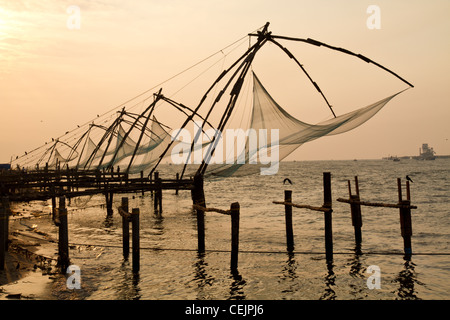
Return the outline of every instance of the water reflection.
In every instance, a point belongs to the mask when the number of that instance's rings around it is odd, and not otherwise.
[[[417,295],[415,288],[416,283],[420,285],[424,284],[417,280],[417,276],[415,270],[415,264],[407,257],[405,257],[404,270],[400,271],[398,275],[393,282],[399,282],[399,288],[397,294],[400,299],[410,300],[411,299],[421,299]]]
[[[141,293],[140,282],[140,278],[139,273],[133,273],[130,269],[130,264],[128,261],[124,261],[118,271],[119,275],[117,277],[113,277],[118,281],[110,288],[114,288],[118,300],[138,300],[142,297]]]
[[[334,271],[333,272],[334,265],[332,260],[327,260],[327,268],[328,272],[325,278],[324,277],[325,286],[325,290],[323,294],[321,295],[320,300],[333,300],[336,298],[336,294],[334,290],[335,282],[336,277]]]
[[[103,225],[105,228],[109,228],[113,227],[113,224],[114,220],[112,215],[107,215],[104,221],[103,220]]]
[[[285,263],[283,267],[280,279],[284,281],[289,281],[289,283],[288,288],[283,290],[282,293],[285,294],[285,293],[289,295],[296,292],[298,287],[298,283],[299,282],[295,281],[298,277],[296,270],[297,270],[297,262],[296,262],[294,253],[290,252],[288,252],[288,258]]]
[[[239,273],[239,271],[237,270],[231,270],[231,273],[230,278],[233,280],[230,286],[230,292],[229,290],[230,295],[229,299],[236,300],[243,300],[247,297],[246,296],[243,290],[246,284],[246,282]]]
[[[194,276],[193,280],[197,285],[197,299],[201,300],[207,298],[207,293],[206,288],[212,285],[215,279],[211,276],[207,274],[206,269],[208,265],[205,261],[205,253],[198,253],[197,260],[194,265]]]
[[[364,268],[360,260],[360,258],[362,254],[361,248],[361,244],[356,244],[355,247],[355,254],[353,258],[350,263],[350,270],[349,274],[354,277],[360,277],[362,273],[363,272],[361,272]]]

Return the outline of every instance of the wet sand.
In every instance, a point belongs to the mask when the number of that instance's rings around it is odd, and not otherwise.
[[[62,276],[57,273],[55,256],[53,258],[51,252],[56,250],[57,244],[48,241],[45,236],[34,231],[26,224],[20,224],[17,219],[10,221],[9,247],[5,257],[5,266],[4,270],[0,270],[0,300],[20,299],[49,300],[53,300],[57,298],[52,295],[52,285],[55,279]],[[44,251],[51,254],[45,256],[39,253]]]

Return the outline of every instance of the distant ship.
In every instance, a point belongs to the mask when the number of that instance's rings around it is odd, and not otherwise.
[[[413,157],[414,159],[419,160],[435,160],[436,158],[435,152],[432,147],[430,147],[429,148],[428,143],[423,143],[422,146],[422,148],[419,148],[419,156]]]

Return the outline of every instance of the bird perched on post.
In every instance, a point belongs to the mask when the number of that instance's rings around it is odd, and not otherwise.
[[[406,176],[406,180],[412,182],[413,182],[411,178],[407,175]]]

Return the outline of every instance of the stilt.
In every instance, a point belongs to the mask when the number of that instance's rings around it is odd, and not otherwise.
[[[291,253],[294,249],[294,238],[293,234],[292,213],[292,206],[290,205],[285,205],[285,214],[286,234],[287,251]],[[284,191],[285,197],[284,201],[290,203],[292,203],[292,191],[290,190],[286,190]]]
[[[141,182],[143,185],[144,181],[144,175],[143,171],[140,171]],[[142,189],[141,194],[143,197],[144,195],[144,189]]]
[[[192,191],[192,197],[194,205],[198,205],[202,207],[206,207],[203,185],[203,177],[200,173],[194,176],[194,185]],[[205,253],[205,228],[204,215],[204,211],[200,209],[196,209],[197,217],[197,224],[198,246],[198,253]]]
[[[411,242],[412,230],[411,211],[410,204],[410,197],[409,184],[407,180],[407,196],[408,200],[403,200],[401,191],[401,179],[399,178],[397,179],[399,194],[399,204],[404,206],[399,208],[400,216],[400,220],[401,234],[403,238],[404,246],[405,257],[410,258],[412,251],[412,246]]]
[[[328,209],[330,209],[324,212],[325,230],[325,242],[326,260],[333,260],[333,248],[332,225],[332,207],[331,184],[331,176],[330,172],[324,172],[323,175],[324,197],[324,202],[323,207]]]
[[[0,270],[4,270],[5,264],[5,259],[8,243],[8,235],[9,215],[6,203],[7,203],[7,198],[3,197],[1,200],[2,202],[0,205]]]
[[[70,264],[69,262],[68,229],[67,210],[65,206],[65,197],[61,196],[59,199],[58,217],[59,223],[58,228],[59,226],[59,251],[58,264],[60,267],[62,273],[65,273],[67,268]]]
[[[133,208],[132,211],[131,215],[132,229],[132,265],[133,273],[138,273],[140,269],[140,248],[139,227],[139,209],[137,208]]]
[[[359,203],[355,203],[351,202],[350,207],[351,207],[351,211],[352,225],[354,228],[355,238],[355,242],[359,245],[362,241],[362,234],[361,229],[362,225],[361,206]],[[360,201],[360,199],[358,195],[350,195],[350,199],[356,201]]]
[[[153,190],[154,198],[154,212],[156,215],[158,208],[158,203],[159,199],[158,192],[158,186],[159,172],[155,171],[154,174],[154,192]]]
[[[112,209],[113,201],[113,192],[108,191],[106,192],[105,193],[106,206],[107,212],[107,216],[110,217],[113,215],[113,207]]]
[[[123,246],[123,256],[125,260],[128,260],[129,254],[130,238],[129,225],[129,221],[130,223],[128,216],[124,215],[122,215],[122,226]],[[124,212],[128,213],[129,208],[128,207],[128,197],[122,197],[121,207]]]
[[[158,214],[161,215],[162,215],[162,179],[158,177],[157,182],[157,189],[158,207]]]
[[[239,241],[239,234],[240,212],[240,206],[238,202],[232,203],[230,208],[231,214],[231,258],[230,265],[232,271],[237,271],[238,267],[238,263]]]

